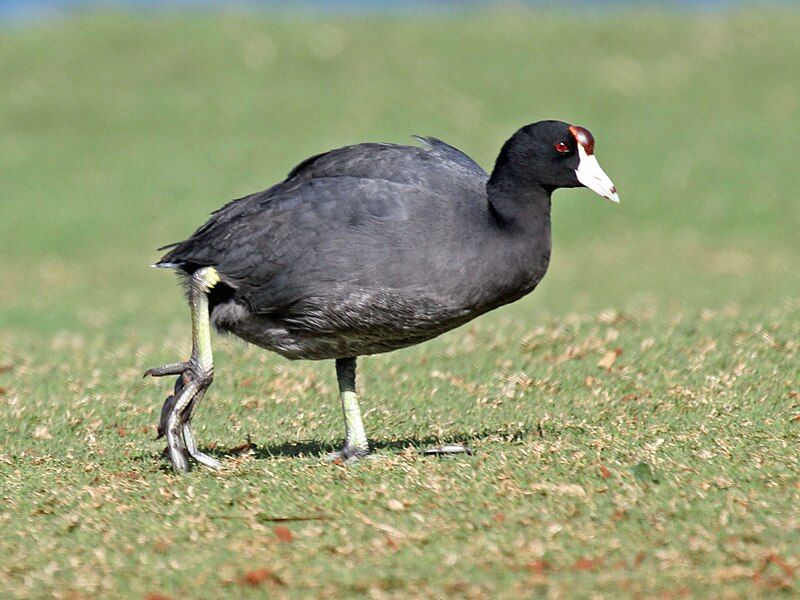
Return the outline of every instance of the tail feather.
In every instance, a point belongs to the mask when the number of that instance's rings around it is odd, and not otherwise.
[[[162,251],[168,249],[173,248],[179,245],[182,242],[178,241],[180,242],[175,242],[165,245],[161,247],[157,248],[157,251]]]

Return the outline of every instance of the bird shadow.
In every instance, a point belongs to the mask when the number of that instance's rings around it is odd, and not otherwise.
[[[382,439],[370,440],[370,446],[373,451],[382,451],[395,452],[411,448],[422,449],[428,447],[449,444],[461,444],[465,445],[491,438],[501,438],[508,442],[520,441],[535,435],[542,437],[543,433],[539,425],[531,427],[524,427],[512,429],[488,429],[467,433],[456,433],[443,436],[411,436],[394,439]],[[236,457],[246,452],[251,454],[258,460],[293,457],[319,457],[324,456],[338,449],[342,442],[320,441],[313,440],[288,442],[261,446],[248,439],[247,443],[227,449],[215,448],[207,448],[202,451],[219,458]]]

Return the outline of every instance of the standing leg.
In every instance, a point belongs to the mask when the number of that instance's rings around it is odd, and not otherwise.
[[[336,359],[336,371],[345,423],[346,438],[344,445],[340,451],[333,453],[329,456],[330,460],[342,459],[347,460],[356,460],[369,454],[370,450],[357,399],[355,380],[356,376],[356,357]]]
[[[213,380],[213,360],[210,337],[210,323],[208,305],[208,293],[219,281],[219,275],[212,266],[197,270],[192,276],[190,286],[190,299],[192,315],[192,352],[189,361],[182,363],[175,363],[158,368],[148,370],[145,375],[160,376],[172,374],[181,374],[175,385],[174,396],[169,396],[163,408],[159,432],[166,434],[169,454],[173,467],[178,471],[188,472],[189,468],[188,457],[192,457],[198,462],[212,468],[218,468],[222,465],[214,459],[198,451],[190,427],[191,414],[204,395],[206,390]]]

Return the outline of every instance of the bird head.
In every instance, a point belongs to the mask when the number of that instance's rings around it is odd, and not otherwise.
[[[518,130],[505,144],[498,158],[496,168],[517,185],[540,186],[550,190],[560,188],[585,187],[614,202],[619,202],[619,196],[613,183],[600,166],[594,153],[595,147],[594,137],[586,128],[559,121],[547,120],[527,125]]]

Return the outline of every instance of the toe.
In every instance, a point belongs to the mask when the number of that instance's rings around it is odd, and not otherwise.
[[[199,452],[192,456],[198,463],[203,465],[209,468],[214,470],[218,470],[222,469],[222,463],[214,458],[205,454]]]
[[[186,456],[182,454],[170,452],[170,457],[174,470],[180,473],[188,473],[190,470],[190,466]]]
[[[438,456],[454,454],[462,454],[472,455],[473,453],[472,449],[467,446],[460,444],[447,444],[445,445],[426,448],[422,450],[422,454],[427,455],[438,455]]]

